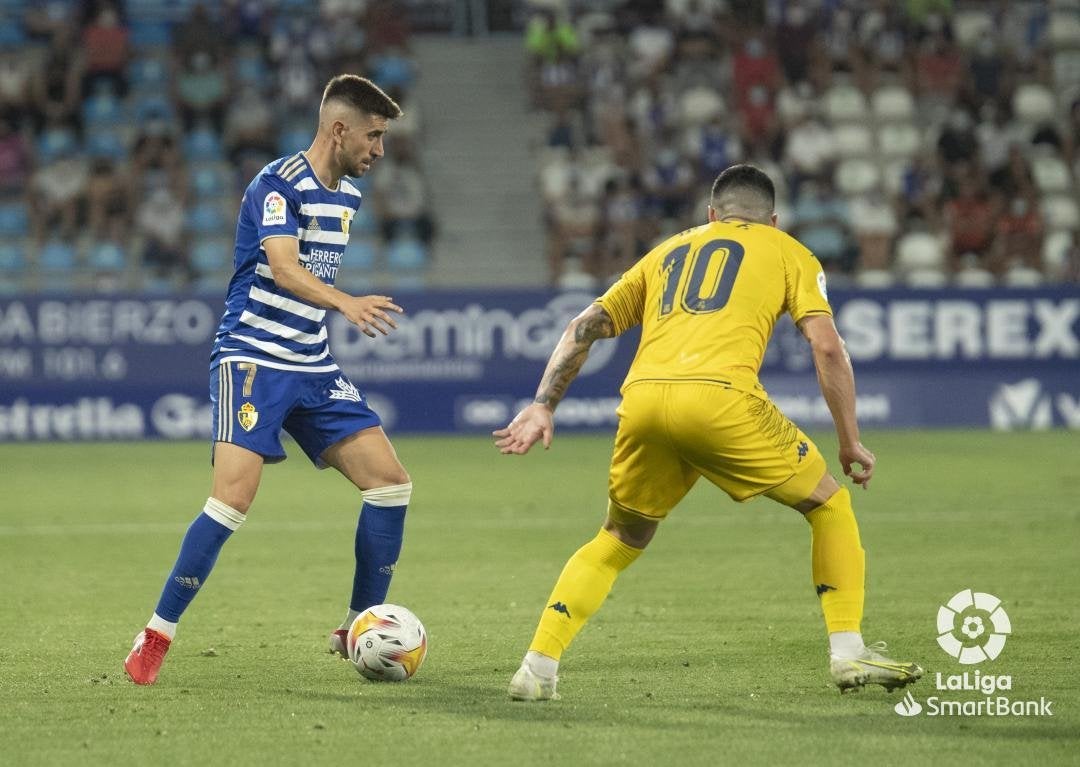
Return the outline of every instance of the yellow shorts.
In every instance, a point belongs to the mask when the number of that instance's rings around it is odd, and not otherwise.
[[[702,475],[737,501],[743,501],[785,484],[785,495],[800,499],[809,497],[826,472],[826,462],[813,442],[764,395],[757,395],[716,384],[689,382],[639,382],[626,388],[618,411],[619,423],[609,475],[609,510],[613,513],[627,512],[655,519],[663,519]]]

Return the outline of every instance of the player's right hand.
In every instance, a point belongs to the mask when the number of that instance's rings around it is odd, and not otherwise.
[[[849,446],[840,446],[839,459],[845,474],[856,484],[866,489],[872,476],[876,460],[875,455],[868,449],[863,446],[859,441]],[[856,470],[853,464],[858,464],[861,470]]]
[[[397,329],[397,324],[388,312],[403,313],[403,309],[394,303],[391,297],[378,295],[350,296],[339,308],[340,313],[353,323],[358,326],[363,333],[372,338],[376,337],[375,331],[387,336],[391,329]]]
[[[538,403],[533,403],[520,411],[507,427],[494,431],[495,444],[502,454],[525,454],[538,441],[542,439],[545,449],[549,449],[553,436],[553,412],[548,406]]]

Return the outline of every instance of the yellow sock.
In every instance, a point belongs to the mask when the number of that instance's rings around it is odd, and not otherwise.
[[[618,574],[636,560],[643,550],[626,545],[605,529],[601,529],[597,536],[582,547],[568,560],[550,596],[529,649],[557,660],[586,622],[599,608],[610,591]]]
[[[859,632],[864,602],[865,553],[861,546],[858,528],[852,508],[849,490],[842,488],[821,505],[804,515],[811,527],[812,537],[812,574],[829,633],[845,631]]]

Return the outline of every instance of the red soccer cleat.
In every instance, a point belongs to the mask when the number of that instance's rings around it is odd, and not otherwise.
[[[329,637],[329,647],[328,652],[332,654],[337,654],[347,660],[349,659],[348,642],[349,629],[337,629],[332,632]]]
[[[137,636],[132,650],[127,657],[124,663],[125,672],[134,683],[141,685],[149,685],[155,682],[163,660],[171,644],[171,639],[165,635],[153,629],[147,628]]]

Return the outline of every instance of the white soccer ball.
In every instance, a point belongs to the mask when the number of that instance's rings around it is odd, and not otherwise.
[[[420,620],[407,608],[392,604],[382,604],[368,608],[355,619],[348,632],[347,647],[351,661],[362,676],[376,681],[403,681],[413,676],[420,667],[426,655],[427,645],[426,632]]]

